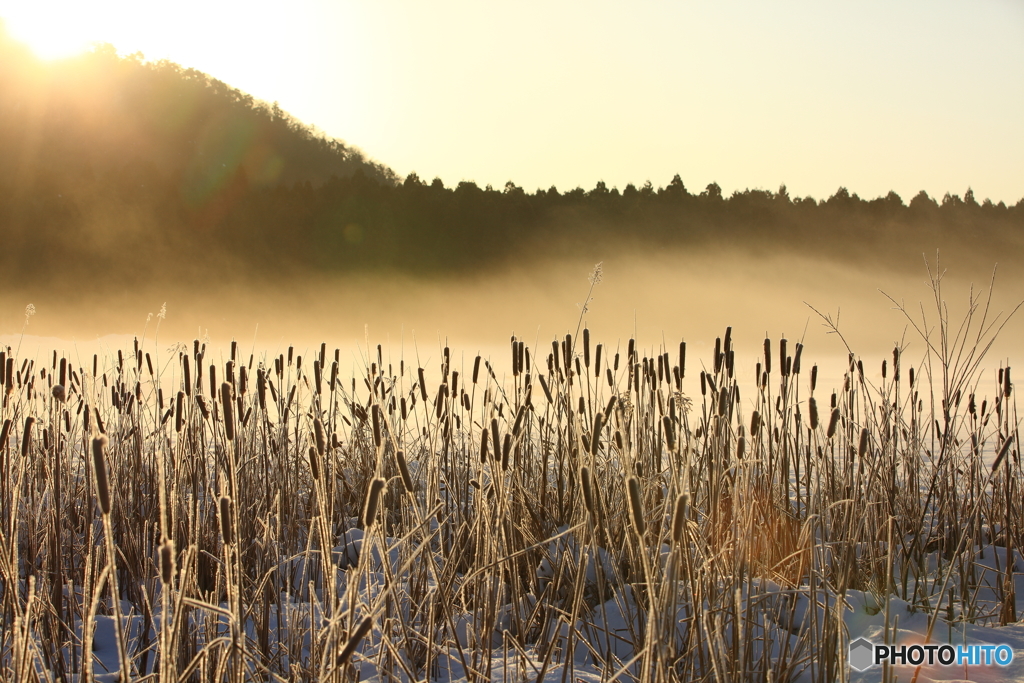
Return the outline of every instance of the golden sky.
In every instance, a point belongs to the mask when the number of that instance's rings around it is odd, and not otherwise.
[[[787,185],[792,195],[831,196],[840,185],[869,199],[895,189],[907,202],[921,188],[936,197],[973,187],[976,197],[1016,203],[1024,194],[1024,4],[1017,0],[929,0],[837,2],[826,1],[616,2],[344,1],[236,2],[183,0],[167,4],[131,0],[23,0],[0,6],[9,31],[44,57],[66,57],[96,41],[112,43],[121,53],[142,52],[148,60],[165,58],[206,72],[261,99],[278,102],[297,118],[349,143],[403,175],[413,171],[427,179],[440,176],[449,187],[464,179],[502,187],[508,179],[527,189],[593,187],[600,180],[622,189],[627,183],[665,185],[676,172],[695,193],[714,180],[726,191]]]

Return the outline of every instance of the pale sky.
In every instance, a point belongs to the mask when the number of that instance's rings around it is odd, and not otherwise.
[[[142,52],[148,60],[164,58],[196,68],[268,102],[276,101],[295,117],[358,148],[402,175],[415,171],[426,180],[439,176],[449,187],[465,179],[501,187],[509,179],[526,189],[592,187],[600,180],[622,189],[627,183],[665,185],[676,172],[693,193],[716,180],[727,194],[747,188],[777,189],[784,182],[793,196],[829,197],[841,185],[869,199],[895,189],[907,203],[921,188],[937,198],[973,187],[976,197],[1014,203],[1024,196],[1024,3],[1019,0],[930,0],[646,2],[319,1],[313,0],[232,2],[183,0],[170,4],[130,0],[5,0],[0,10],[10,32],[45,56],[68,54],[94,41],[110,42],[122,53]]]

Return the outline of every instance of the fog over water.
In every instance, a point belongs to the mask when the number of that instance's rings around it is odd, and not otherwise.
[[[499,273],[425,281],[402,275],[365,275],[293,282],[286,286],[232,285],[146,288],[113,293],[51,291],[36,286],[0,297],[0,343],[16,349],[21,344],[21,358],[58,349],[84,361],[95,352],[128,347],[136,335],[165,360],[174,343],[208,338],[216,359],[236,339],[243,356],[284,353],[291,344],[304,357],[325,341],[330,352],[339,347],[342,370],[362,368],[367,346],[383,345],[385,362],[436,368],[445,344],[452,349],[453,365],[470,367],[477,352],[490,359],[499,376],[508,370],[508,341],[513,333],[537,356],[546,357],[553,339],[577,332],[595,261],[603,261],[603,274],[582,317],[594,343],[603,343],[609,360],[635,336],[642,353],[664,347],[675,361],[681,339],[687,342],[687,378],[683,390],[695,395],[700,368],[712,364],[715,341],[731,325],[738,376],[743,384],[750,382],[766,336],[772,339],[777,364],[778,338],[787,337],[791,354],[797,341],[804,342],[803,371],[819,363],[819,389],[827,390],[841,383],[847,355],[846,345],[809,306],[838,320],[839,330],[872,377],[878,378],[882,359],[891,359],[894,344],[905,344],[904,363],[918,363],[925,355],[925,345],[906,319],[879,290],[903,301],[920,325],[922,302],[929,326],[938,322],[923,257],[900,273],[806,259],[798,255],[769,256],[706,251],[646,255],[610,253],[524,263]],[[942,295],[956,329],[966,312],[971,283],[984,305],[992,270],[956,269],[955,259],[943,257]],[[983,363],[990,371],[1024,356],[1024,314],[1014,316]],[[998,273],[989,318],[1010,312],[1024,296],[1021,278],[1005,267]],[[168,315],[160,324],[156,346],[157,314],[165,301]],[[25,327],[25,306],[30,302],[37,312]]]

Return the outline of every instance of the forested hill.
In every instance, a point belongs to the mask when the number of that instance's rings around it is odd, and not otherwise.
[[[691,193],[678,176],[662,187],[629,185],[621,191],[599,182],[593,189],[527,191],[511,182],[496,190],[464,180],[452,188],[438,179],[424,183],[414,173],[400,181],[386,166],[366,160],[356,149],[319,134],[281,111],[202,73],[167,62],[151,63],[104,48],[69,60],[42,64],[4,34],[0,23],[0,284],[22,283],[43,275],[54,282],[137,283],[144,279],[268,277],[287,273],[382,268],[433,274],[488,268],[512,261],[571,252],[601,255],[610,245],[647,250],[711,246],[752,251],[797,250],[831,259],[894,266],[938,248],[976,256],[980,264],[1024,259],[1024,200],[1011,206],[974,197],[970,190],[935,200],[922,192],[907,202],[895,194],[867,201],[841,188],[827,200],[792,197],[785,191],[748,190],[725,196],[716,183]]]

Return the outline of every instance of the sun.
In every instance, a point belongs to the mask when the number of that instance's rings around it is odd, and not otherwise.
[[[39,2],[37,3],[24,3],[4,9],[0,18],[10,36],[15,40],[28,46],[37,57],[46,60],[66,58],[87,51],[97,39],[91,32],[91,22],[82,20],[82,8],[70,2]]]

